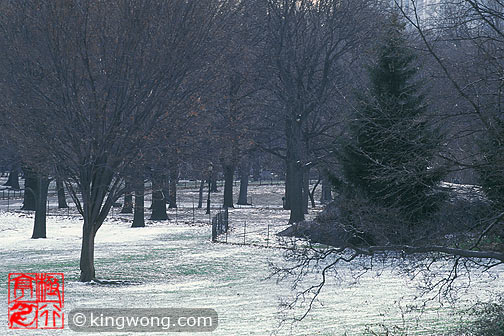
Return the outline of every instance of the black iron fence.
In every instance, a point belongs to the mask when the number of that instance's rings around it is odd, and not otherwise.
[[[253,186],[274,185],[283,185],[286,181],[270,178],[272,179],[264,179],[252,180],[254,179],[249,180],[249,185]],[[200,187],[201,181],[195,180],[179,180],[177,183],[177,188],[184,189],[197,189]],[[224,187],[224,181],[219,179],[216,183],[217,187]],[[240,181],[236,179],[232,182],[234,186],[239,186]],[[206,189],[207,183],[204,184]]]
[[[228,209],[226,208],[217,213],[212,219],[212,241],[216,243],[218,235],[219,235],[226,233],[227,235],[229,224],[229,218]]]
[[[223,208],[220,212],[211,219],[212,229],[212,242],[232,245],[247,246],[251,246],[265,248],[292,249],[306,244],[305,240],[294,237],[282,236],[277,236],[277,234],[290,226],[286,221],[276,221],[260,219],[252,222],[244,220],[230,220],[228,210]],[[236,212],[231,211],[232,214]]]
[[[22,190],[17,190],[7,189],[3,189],[5,190],[0,190],[0,198],[1,200],[18,199],[22,199],[24,195],[24,191]]]

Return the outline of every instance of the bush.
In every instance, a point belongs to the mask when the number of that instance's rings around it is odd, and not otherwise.
[[[331,203],[316,217],[315,222],[319,223],[326,226],[337,228],[338,230],[346,233],[345,237],[347,242],[357,246],[370,245],[384,245],[406,243],[411,236],[410,227],[400,215],[400,213],[397,209],[376,204],[363,194],[357,190],[346,189],[335,196],[335,200]]]
[[[479,336],[504,336],[504,296],[499,296],[495,301],[491,302],[479,303],[466,312],[463,317],[468,317],[473,321],[466,325],[462,326],[452,335]]]

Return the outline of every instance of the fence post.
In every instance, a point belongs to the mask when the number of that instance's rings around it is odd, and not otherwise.
[[[244,225],[244,239],[243,243],[245,246],[246,242],[246,223],[247,223],[245,220]]]
[[[215,217],[212,221],[212,242],[216,242],[217,238],[217,234],[216,219]]]
[[[226,208],[225,213],[225,225],[226,235],[229,227],[229,219],[228,208]]]
[[[194,197],[192,197],[192,221],[193,225],[195,221],[195,210],[194,201]]]
[[[269,223],[268,222],[267,233],[267,247],[269,247],[269,241],[270,227]]]
[[[7,198],[7,211],[10,211],[10,200],[11,199]]]

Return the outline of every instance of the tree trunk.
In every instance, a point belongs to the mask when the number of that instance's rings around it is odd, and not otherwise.
[[[169,208],[177,208],[177,184],[179,175],[178,172],[178,165],[175,164],[171,167],[170,172],[170,185],[169,204]]]
[[[94,243],[96,233],[103,223],[109,213],[114,201],[119,184],[114,184],[114,188],[111,189],[112,183],[114,179],[114,174],[111,169],[106,166],[107,156],[96,159],[91,165],[83,166],[80,172],[80,192],[82,196],[82,213],[84,221],[80,265],[81,272],[80,281],[87,282],[95,279],[94,252]]]
[[[303,210],[305,214],[308,214],[309,194],[310,194],[309,185],[309,168],[304,168],[303,171]]]
[[[214,192],[218,192],[217,179],[214,177],[212,177],[210,187],[210,191],[216,193]]]
[[[66,201],[66,197],[63,183],[60,178],[56,178],[56,186],[58,201],[58,208],[62,209],[63,208],[68,208],[67,202]]]
[[[331,184],[327,175],[328,174],[322,173],[322,189],[321,193],[322,193],[320,201],[324,204],[331,202],[333,198],[332,199],[331,188]]]
[[[206,214],[210,214],[211,212],[211,208],[210,210],[211,204],[211,181],[209,178],[208,183],[208,188],[207,201]]]
[[[127,177],[125,180],[125,186],[124,201],[123,206],[121,210],[121,213],[126,213],[130,214],[133,213],[133,201],[132,188],[130,180]]]
[[[249,204],[247,200],[248,193],[248,189],[249,177],[250,169],[248,161],[244,158],[241,163],[240,170],[240,189],[239,196],[237,204],[240,205],[247,205]]]
[[[256,181],[260,180],[261,176],[261,166],[258,159],[257,159],[253,161],[252,168],[252,173],[253,177],[252,177],[254,181]]]
[[[226,208],[234,208],[233,195],[233,182],[235,167],[234,165],[223,165],[224,175],[224,196],[223,207]]]
[[[202,207],[203,198],[204,184],[204,180],[202,179],[200,183],[199,192],[198,205],[198,209],[201,209]]]
[[[152,178],[152,185],[153,189],[152,196],[152,213],[150,219],[153,220],[167,220],[168,216],[166,210],[166,205],[165,198],[163,192],[163,180],[162,176],[157,175],[155,171]]]
[[[283,209],[286,210],[291,210],[289,188],[291,184],[291,174],[289,171],[287,162],[286,161],[286,165],[285,184],[285,188],[283,200]]]
[[[37,209],[36,198],[37,180],[37,176],[30,168],[25,168],[24,171],[25,180],[24,193],[24,198],[23,205],[21,210],[31,210],[35,211]]]
[[[144,210],[144,192],[145,188],[144,184],[143,175],[138,177],[138,179],[135,184],[135,189],[134,193],[135,193],[134,216],[132,227],[145,227]]]
[[[302,166],[302,155],[301,155],[303,143],[302,142],[302,135],[301,122],[296,119],[287,119],[286,123],[287,139],[287,180],[286,187],[288,191],[288,200],[290,207],[290,216],[289,223],[296,223],[304,220],[303,186],[304,170]]]
[[[5,186],[9,186],[13,189],[15,190],[19,190],[20,189],[19,182],[19,170],[18,166],[14,166],[10,171],[9,174],[8,179],[4,185]]]
[[[169,174],[164,174],[162,175],[163,183],[163,192],[165,203],[168,204],[170,203],[170,185]]]
[[[312,208],[315,208],[316,206],[314,196],[316,190],[318,185],[320,184],[321,180],[320,176],[319,178],[315,184],[314,185],[310,193],[309,194],[310,199]]]
[[[94,254],[94,242],[96,233],[93,226],[93,225],[85,220],[83,228],[83,235],[81,252],[80,261],[80,268],[81,272],[79,281],[83,282],[88,282],[95,279]]]
[[[49,181],[48,177],[40,176],[42,175],[37,174],[37,188],[35,192],[36,196],[37,208],[35,214],[34,226],[32,235],[31,239],[46,238],[46,207],[48,192]]]
[[[316,206],[314,198],[314,194],[315,190],[314,188],[312,193],[311,191],[309,194],[311,205],[312,208],[315,208]]]
[[[296,223],[304,220],[303,192],[303,174],[296,161],[290,160],[288,163],[289,168],[287,173],[291,176],[288,180],[289,186],[288,185],[289,191],[290,215],[289,223]]]

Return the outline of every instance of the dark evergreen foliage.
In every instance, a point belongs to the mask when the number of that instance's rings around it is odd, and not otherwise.
[[[417,222],[435,210],[440,200],[440,194],[434,191],[442,176],[441,170],[431,168],[433,157],[440,143],[440,136],[429,127],[425,116],[427,108],[421,85],[416,79],[418,68],[415,62],[416,56],[408,46],[405,35],[405,26],[396,16],[392,16],[377,56],[377,62],[369,70],[371,87],[369,97],[359,97],[360,105],[355,119],[350,128],[351,141],[344,147],[343,169],[346,180],[353,187],[359,188],[368,197],[379,205],[396,208],[408,221]]]
[[[504,207],[504,152],[503,148],[504,140],[504,122],[497,120],[494,124],[492,131],[487,133],[486,141],[483,141],[480,146],[482,157],[478,170],[480,183],[486,195],[496,209],[501,211]]]

